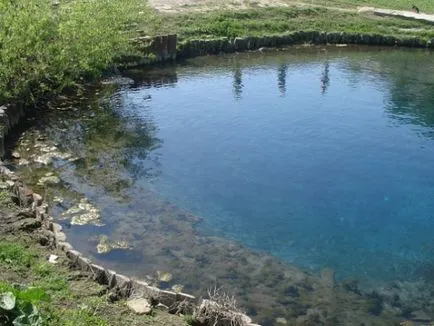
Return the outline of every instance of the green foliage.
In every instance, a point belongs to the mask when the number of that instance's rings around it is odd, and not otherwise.
[[[67,318],[63,317],[63,324],[61,325],[68,326],[86,325],[89,326],[107,326],[110,324],[102,317],[96,315],[87,309],[81,309],[79,310],[74,310],[67,313]]]
[[[13,0],[15,1],[0,1],[0,63],[2,67],[0,71],[0,101],[23,95],[31,100],[36,101],[47,92],[55,92],[74,85],[84,78],[96,77],[113,62],[115,58],[127,52],[131,54],[132,48],[129,40],[133,34],[132,27],[138,20],[152,19],[152,13],[142,0],[94,0],[82,1],[78,0],[62,1],[57,5],[53,5],[53,0]]]
[[[0,284],[0,288],[7,288],[11,291],[5,292],[0,292],[0,324],[5,325],[24,326],[37,326],[42,325],[42,319],[35,304],[41,301],[47,301],[49,298],[45,291],[40,288],[26,288],[18,286],[14,287],[11,287],[5,284]]]
[[[195,321],[195,319],[193,315],[189,314],[185,315],[183,315],[183,319],[187,326],[188,325],[193,325]]]

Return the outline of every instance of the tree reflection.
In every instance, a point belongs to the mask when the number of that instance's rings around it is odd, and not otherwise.
[[[278,68],[278,88],[280,92],[281,96],[285,96],[286,92],[286,79],[288,66],[286,63],[282,63]]]
[[[242,70],[237,64],[234,70],[233,83],[233,91],[235,99],[239,100],[240,99],[242,98],[243,85],[242,80]]]
[[[327,90],[329,86],[330,81],[329,74],[329,64],[327,61],[324,66],[324,69],[322,73],[321,80],[321,93],[324,94]]]
[[[150,177],[160,174],[158,157],[152,153],[161,145],[162,141],[156,137],[157,129],[153,121],[136,116],[122,116],[121,109],[124,103],[120,94],[109,96],[114,90],[107,91],[103,101],[99,95],[91,99],[76,101],[77,111],[55,112],[47,117],[48,121],[46,131],[50,138],[62,145],[62,149],[73,154],[77,158],[73,161],[76,176],[84,178],[87,183],[100,187],[114,196],[123,197],[123,192],[127,189],[140,177]]]

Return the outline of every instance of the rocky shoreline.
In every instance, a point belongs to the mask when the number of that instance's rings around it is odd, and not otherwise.
[[[139,314],[148,313],[155,307],[173,314],[194,315],[203,316],[196,320],[201,325],[213,324],[217,326],[222,325],[256,326],[249,317],[239,312],[231,310],[219,303],[208,299],[199,299],[186,293],[163,290],[151,285],[144,281],[133,279],[94,263],[72,247],[66,240],[66,235],[62,230],[62,226],[54,222],[52,217],[48,216],[48,204],[44,202],[42,196],[23,184],[17,175],[4,166],[0,164],[1,189],[11,192],[13,201],[22,209],[17,220],[5,221],[4,230],[5,234],[14,230],[28,230],[41,229],[44,236],[44,243],[50,243],[55,247],[63,251],[73,267],[89,274],[92,279],[99,284],[105,286],[117,295],[117,299],[128,299],[127,304],[131,309]]]
[[[345,45],[365,45],[399,47],[418,48],[426,48],[430,49],[434,48],[434,39],[428,40],[415,37],[399,37],[377,34],[371,34],[340,32],[306,31],[299,31],[282,34],[274,35],[236,37],[232,38],[227,37],[204,39],[179,40],[178,36],[174,34],[151,37],[147,36],[143,36],[133,40],[144,55],[139,58],[135,57],[125,58],[120,62],[121,66],[132,67],[174,61],[177,59],[186,59],[200,56],[259,50],[261,51],[267,48],[272,48],[295,45],[336,45],[340,46]]]

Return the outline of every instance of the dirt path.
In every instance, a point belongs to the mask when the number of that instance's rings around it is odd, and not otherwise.
[[[380,16],[391,16],[406,19],[416,20],[434,24],[434,15],[389,9],[383,9],[371,7],[361,7],[353,6],[336,2],[336,6],[331,6],[327,4],[334,1],[323,2],[320,0],[315,0],[306,2],[287,0],[221,0],[217,3],[211,0],[149,0],[150,5],[159,11],[168,13],[185,12],[201,12],[222,9],[231,9],[235,10],[253,8],[281,7],[316,8],[324,8],[336,11],[358,13],[364,13],[368,12]]]
[[[317,7],[340,11],[351,12],[357,12],[357,7],[351,7],[346,8],[342,7],[324,5],[315,1],[305,2],[286,0],[222,0],[217,3],[215,1],[207,0],[149,0],[149,4],[160,12],[172,13],[181,12],[199,12],[223,9],[241,9],[256,8],[279,7]]]

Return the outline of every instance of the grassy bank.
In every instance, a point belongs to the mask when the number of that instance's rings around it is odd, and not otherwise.
[[[374,33],[395,36],[421,37],[426,39],[434,37],[434,29],[429,25],[420,22],[391,18],[380,17],[366,13],[365,14],[332,10],[324,8],[255,8],[240,10],[225,10],[201,12],[194,12],[171,14],[162,14],[161,24],[154,26],[154,30],[147,30],[151,33],[176,33],[182,39],[248,36],[267,35],[304,30],[310,30],[332,32],[343,32]]]
[[[74,87],[86,80],[98,77],[109,68],[115,58],[135,51],[128,40],[134,35],[132,27],[139,21],[151,21],[154,13],[140,0],[129,0],[61,1],[56,4],[51,0],[15,0],[0,2],[0,63],[2,68],[0,72],[0,104],[19,98],[28,102],[40,102],[45,97],[69,87]]]
[[[245,1],[240,9],[225,9],[223,4],[216,10],[185,11],[174,13],[159,13],[152,9],[143,0],[126,0],[62,1],[55,6],[51,0],[15,0],[0,3],[0,62],[2,66],[0,73],[0,104],[18,99],[33,103],[44,102],[47,96],[59,93],[66,88],[77,87],[85,81],[97,78],[111,67],[116,59],[126,54],[134,54],[136,50],[129,40],[136,36],[138,28],[152,35],[175,33],[183,40],[187,39],[267,35],[303,30],[356,32],[361,33],[375,33],[383,35],[417,37],[428,39],[434,37],[432,26],[419,22],[402,20],[394,18],[382,18],[366,13],[356,13],[356,6],[364,5],[411,10],[411,4],[403,0],[392,2],[388,0],[356,1],[340,1],[308,0],[302,8],[287,0],[288,7],[258,7],[256,1]],[[434,5],[425,0],[416,4],[426,11],[434,11]]]

